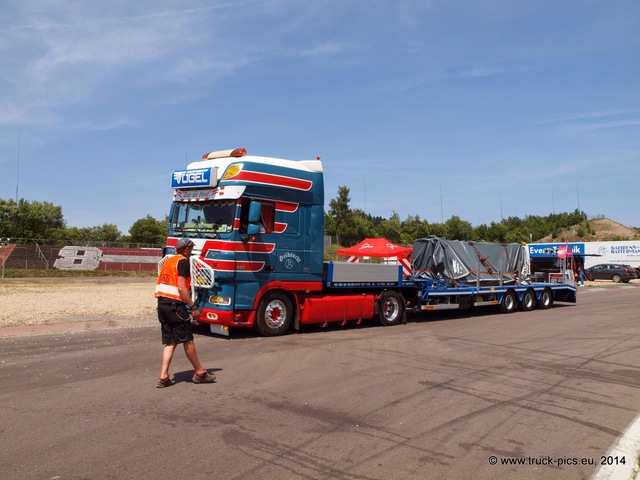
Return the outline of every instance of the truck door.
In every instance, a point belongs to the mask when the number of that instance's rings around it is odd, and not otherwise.
[[[306,230],[306,223],[305,206],[301,205],[293,211],[276,211],[276,220],[279,225],[285,225],[283,232],[279,235],[276,244],[276,249],[275,270],[281,280],[300,280],[300,275],[304,273],[308,273],[308,245],[305,243],[307,239]]]
[[[275,207],[272,203],[245,198],[242,202],[240,213],[239,240],[236,244],[236,283],[235,309],[247,309],[252,308],[260,288],[274,279],[276,253],[275,248],[274,215]]]

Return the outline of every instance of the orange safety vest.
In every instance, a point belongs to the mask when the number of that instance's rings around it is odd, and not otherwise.
[[[179,261],[185,258],[183,255],[178,254],[166,259],[158,276],[158,278],[155,293],[155,297],[165,297],[179,301],[183,301],[178,288],[178,270],[177,265]]]

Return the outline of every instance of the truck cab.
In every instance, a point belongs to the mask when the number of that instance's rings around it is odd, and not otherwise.
[[[170,211],[166,254],[174,254],[177,239],[187,237],[195,243],[192,260],[192,292],[201,311],[200,321],[211,324],[212,332],[226,334],[229,326],[253,326],[261,298],[276,298],[290,308],[294,303],[293,292],[321,290],[323,273],[324,191],[321,160],[297,161],[247,155],[245,148],[206,153],[200,161],[189,164],[185,170],[177,170],[172,173],[173,202]],[[287,312],[289,318],[273,320],[279,315],[272,306],[267,328],[286,329],[292,320],[293,311]]]

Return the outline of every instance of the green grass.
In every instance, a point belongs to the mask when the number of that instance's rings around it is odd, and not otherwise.
[[[86,278],[115,277],[156,277],[158,272],[154,270],[148,271],[109,271],[83,270],[31,269],[4,269],[4,278]]]
[[[331,245],[325,245],[324,250],[324,261],[332,261],[336,260],[338,256],[336,253],[336,251],[343,248],[342,246],[335,244]]]

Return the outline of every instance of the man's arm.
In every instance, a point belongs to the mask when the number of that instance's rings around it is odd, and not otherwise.
[[[188,259],[184,258],[186,259],[179,261],[178,270],[179,275],[178,278],[178,290],[182,299],[185,304],[189,306],[195,303],[192,301],[190,291],[187,286],[187,277],[185,277],[185,270],[183,264],[185,260],[187,263],[187,267],[186,271],[190,273]],[[199,316],[199,312],[196,308],[192,308],[192,316]]]
[[[178,290],[183,301],[186,305],[191,305],[192,303],[190,292],[187,286],[187,278],[180,276],[178,278]]]

